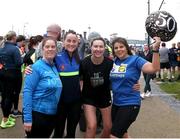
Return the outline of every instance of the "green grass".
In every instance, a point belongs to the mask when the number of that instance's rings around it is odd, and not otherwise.
[[[176,81],[176,80],[178,76],[177,72],[175,75],[175,79],[171,80],[174,82],[169,82],[167,81],[160,84],[159,85],[160,88],[164,91],[169,94],[173,94],[173,95],[176,99],[180,100],[180,81]],[[163,76],[166,77],[166,76],[167,75]]]
[[[173,95],[176,99],[180,100],[180,82],[174,82],[170,83],[167,82],[163,83],[159,85],[162,90],[170,94],[174,94]]]

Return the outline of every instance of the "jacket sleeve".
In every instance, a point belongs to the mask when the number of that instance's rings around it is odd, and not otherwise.
[[[14,56],[13,54],[13,59],[15,59],[15,65],[18,67],[20,67],[22,64],[23,63],[20,52],[18,48],[16,48],[14,54],[13,52]]]
[[[33,71],[32,74],[26,75],[24,83],[23,96],[23,115],[24,117],[23,122],[26,123],[32,123],[32,101],[34,93],[40,79],[40,75],[37,70],[32,67]]]

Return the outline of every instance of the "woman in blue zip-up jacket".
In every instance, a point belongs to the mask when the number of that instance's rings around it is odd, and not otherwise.
[[[76,128],[80,118],[81,102],[80,84],[79,73],[79,66],[80,60],[77,47],[78,47],[78,39],[76,33],[71,30],[65,34],[63,45],[64,45],[64,49],[59,53],[55,59],[56,65],[63,85],[62,94],[58,107],[57,119],[56,126],[54,134],[54,137],[62,138],[64,134],[65,124],[67,119],[66,134],[67,132],[66,137],[71,138],[75,138],[75,136]]]
[[[26,75],[23,93],[23,118],[24,128],[28,137],[32,138],[36,137],[37,138],[41,137],[42,138],[46,138],[50,137],[55,126],[55,122],[56,122],[55,118],[56,116],[57,108],[61,93],[62,88],[62,84],[58,74],[58,72],[53,61],[56,55],[57,49],[55,40],[51,38],[47,38],[42,41],[43,58],[35,62],[32,67],[33,71],[32,74],[30,74]]]

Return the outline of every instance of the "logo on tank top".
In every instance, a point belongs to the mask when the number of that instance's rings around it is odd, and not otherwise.
[[[110,75],[112,77],[119,77],[124,78],[125,76],[126,71],[127,67],[128,64],[124,64],[118,65],[114,64],[113,66],[113,70],[112,68]]]
[[[91,83],[92,87],[96,87],[104,84],[104,78],[102,77],[100,72],[96,73],[93,73],[93,77],[90,78]]]
[[[122,73],[126,73],[127,64],[121,64],[119,67],[118,72]]]

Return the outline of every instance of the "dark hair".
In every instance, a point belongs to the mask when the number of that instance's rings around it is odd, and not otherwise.
[[[21,35],[18,35],[16,41],[17,42],[25,41],[25,36]]]
[[[43,36],[41,35],[36,35],[35,37],[38,43],[42,41],[43,40]]]
[[[31,36],[33,37],[30,37],[28,47],[29,50],[33,48],[32,47],[33,45],[37,45],[38,43],[38,41],[36,37],[35,36]]]
[[[126,47],[128,55],[133,55],[128,44],[126,39],[121,37],[119,37],[115,38],[112,42],[112,51],[114,56],[115,56],[114,49],[115,42],[116,43],[121,43]]]
[[[79,62],[80,64],[80,59],[78,51],[78,48],[76,48],[77,49],[73,52],[73,56],[78,64]],[[67,32],[66,33],[64,36],[64,42],[67,37],[67,35],[72,34],[76,35],[77,38],[77,35],[75,31],[74,30],[70,30]]]
[[[162,46],[166,46],[166,43],[163,42],[161,45]]]
[[[94,41],[99,40],[101,40],[104,44],[104,48],[106,45],[106,44],[105,40],[101,37],[96,37],[98,38],[95,38],[91,41],[90,46],[92,46],[94,42]]]
[[[64,41],[65,40],[68,34],[73,34],[77,36],[76,32],[73,30],[69,30],[69,31],[65,33],[64,37]]]
[[[105,41],[108,46],[111,46],[110,41],[106,38],[104,38]]]
[[[55,44],[57,48],[57,43],[56,39],[55,39],[51,37],[46,37],[48,38],[44,38],[42,41],[42,48],[43,48],[45,44],[48,40],[52,40],[56,43]]]

